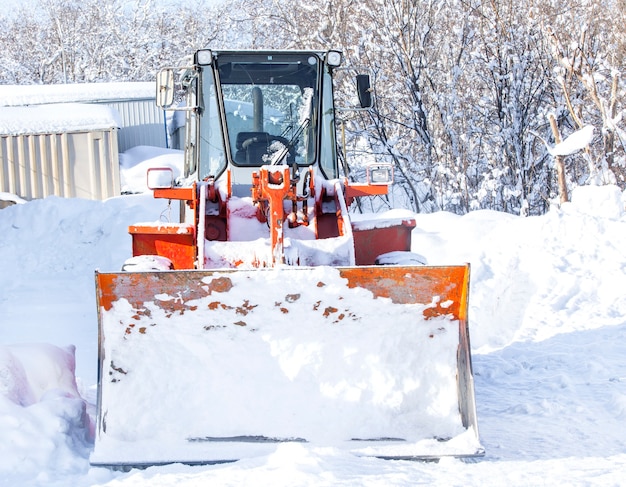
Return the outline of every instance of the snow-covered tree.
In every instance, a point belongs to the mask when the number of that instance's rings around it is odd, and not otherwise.
[[[626,164],[624,131],[619,127],[623,126],[624,102],[624,75],[626,71],[626,62],[623,55],[626,51],[625,3],[615,2],[616,8],[607,11],[606,6],[596,2],[581,5],[556,18],[554,24],[546,25],[545,32],[551,43],[556,75],[553,81],[561,88],[562,102],[567,109],[567,118],[563,120],[570,130],[576,130],[590,124],[600,129],[601,137],[597,144],[584,151],[575,167],[569,168],[578,184],[590,183],[594,184],[619,183],[624,184],[626,180]]]
[[[338,78],[336,87],[340,106],[351,106],[355,71],[371,73],[375,92],[375,108],[368,112],[339,112],[341,141],[357,178],[365,162],[376,161],[394,164],[396,181],[392,199],[375,204],[406,206],[422,212],[445,210],[461,213],[484,207],[521,214],[541,214],[558,194],[557,172],[548,148],[555,144],[548,117],[552,116],[563,138],[587,125],[597,128],[589,147],[566,158],[563,175],[566,185],[614,182],[626,188],[625,76],[626,72],[626,0],[576,0],[566,5],[556,0],[358,0],[309,0],[301,3],[288,0],[239,0],[209,4],[202,0],[166,4],[159,0],[41,0],[36,14],[0,15],[0,83],[47,83],[152,80],[161,66],[182,64],[197,48],[341,49],[345,57],[344,65],[358,68]]]

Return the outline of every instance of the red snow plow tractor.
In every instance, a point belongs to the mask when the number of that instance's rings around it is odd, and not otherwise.
[[[96,273],[99,329],[99,373],[97,434],[91,465],[123,467],[176,463],[201,464],[225,462],[269,453],[286,442],[343,448],[357,455],[399,459],[432,459],[444,456],[473,457],[485,454],[478,437],[468,326],[469,265],[427,266],[411,250],[411,232],[416,223],[410,212],[359,215],[348,211],[356,198],[386,194],[392,181],[392,168],[384,164],[369,165],[362,184],[340,175],[333,82],[343,59],[339,51],[199,51],[190,67],[162,69],[157,76],[157,105],[184,114],[184,175],[175,180],[169,168],[153,168],[148,173],[148,184],[156,196],[180,208],[178,221],[131,224],[133,255],[118,273]],[[372,102],[368,75],[356,75],[357,109],[368,109]]]

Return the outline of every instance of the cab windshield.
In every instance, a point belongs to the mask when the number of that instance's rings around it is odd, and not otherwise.
[[[263,55],[221,54],[217,61],[217,71],[222,94],[232,164],[239,166],[260,166],[264,164],[290,164],[307,165],[314,162],[316,147],[314,133],[316,125],[319,59],[316,55],[294,53]]]

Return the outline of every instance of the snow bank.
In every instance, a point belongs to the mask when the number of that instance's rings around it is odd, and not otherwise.
[[[116,101],[128,99],[154,99],[156,86],[154,82],[111,82],[109,83],[81,83],[34,85],[0,85],[0,107],[10,107],[64,103],[76,103],[98,101]]]
[[[84,468],[84,461],[94,434],[94,424],[87,410],[87,404],[79,395],[75,380],[74,346],[63,349],[47,344],[23,344],[10,346],[0,346],[0,428],[2,439],[0,443],[0,478],[9,482],[5,485],[21,485],[25,478],[30,478],[33,472],[62,471],[73,471]],[[39,480],[46,480],[46,474],[41,474]]]
[[[626,261],[626,219],[618,190],[614,186],[577,188],[572,195],[572,202],[553,209],[547,215],[526,218],[490,211],[476,211],[463,216],[449,214],[417,215],[417,227],[413,234],[413,250],[425,256],[431,265],[462,261],[472,263],[470,302],[470,320],[472,344],[481,354],[506,347],[517,341],[544,341],[557,334],[621,324],[626,313],[626,276],[620,263]]]
[[[21,204],[26,203],[26,200],[25,200],[14,194],[6,192],[0,192],[0,201],[6,201],[15,204]]]
[[[128,232],[128,226],[139,221],[159,221],[161,214],[169,212],[167,201],[154,199],[151,195],[135,195],[110,199],[105,202],[51,197],[13,206],[0,210],[0,291],[0,336],[3,344],[39,341],[64,347],[71,344],[76,345],[77,373],[81,383],[87,387],[96,383],[97,339],[94,275],[94,270],[118,271],[131,251],[131,238]]]
[[[0,393],[15,403],[24,406],[28,406],[40,401],[43,395],[51,389],[56,389],[70,396],[79,397],[75,380],[75,347],[71,346],[63,349],[46,344],[38,345],[15,345],[11,347],[0,346],[0,366],[2,370],[0,374]]]
[[[626,441],[623,432],[626,410],[626,238],[626,218],[619,192],[610,186],[575,189],[571,202],[540,216],[526,218],[483,210],[460,216],[447,213],[415,215],[417,226],[413,233],[414,251],[428,258],[429,264],[472,263],[469,322],[472,340],[479,427],[487,457],[474,465],[452,460],[431,464],[362,458],[337,448],[314,448],[306,444],[284,444],[271,454],[231,464],[200,467],[169,466],[125,473],[89,468],[88,459],[92,446],[86,443],[82,413],[85,402],[58,389],[41,393],[38,402],[31,381],[24,379],[27,367],[10,344],[40,342],[66,347],[76,345],[76,389],[94,405],[97,358],[94,268],[116,271],[131,252],[127,226],[138,221],[157,221],[168,204],[145,195],[126,196],[103,202],[50,198],[0,209],[0,334],[3,346],[0,361],[0,483],[7,485],[141,486],[170,485],[442,485],[621,485],[626,467]],[[32,359],[42,351],[35,345]]]
[[[122,193],[143,193],[149,191],[147,184],[147,170],[150,168],[168,168],[172,169],[174,181],[183,175],[183,151],[179,150],[144,146],[136,146],[120,154],[120,169],[121,189]]]
[[[155,84],[151,82],[114,82],[110,83],[83,83],[48,85],[0,85],[0,135],[14,135],[69,132],[108,129],[121,126],[121,120],[117,111],[107,106],[92,102],[114,102],[131,99],[155,99]]]
[[[589,216],[602,218],[617,219],[621,218],[625,212],[625,208],[624,195],[618,187],[613,185],[605,186],[583,186],[575,188],[572,192],[571,199],[571,204],[576,207],[574,210]]]
[[[118,128],[122,125],[119,115],[114,109],[106,106],[89,104],[74,104],[41,105],[22,107],[0,107],[0,135],[13,135],[59,133]]]

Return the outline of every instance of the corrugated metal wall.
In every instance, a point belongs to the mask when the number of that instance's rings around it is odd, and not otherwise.
[[[142,100],[132,100],[108,101],[104,104],[117,110],[120,115],[121,121],[120,131],[118,135],[119,152],[124,152],[133,147],[140,145],[144,145],[160,147],[166,147],[164,119],[163,111],[157,107],[154,98]]]
[[[25,199],[41,198],[51,195],[92,199],[103,199],[120,194],[119,164],[117,134],[117,129],[112,129],[52,134],[0,135],[0,191],[16,194]]]

